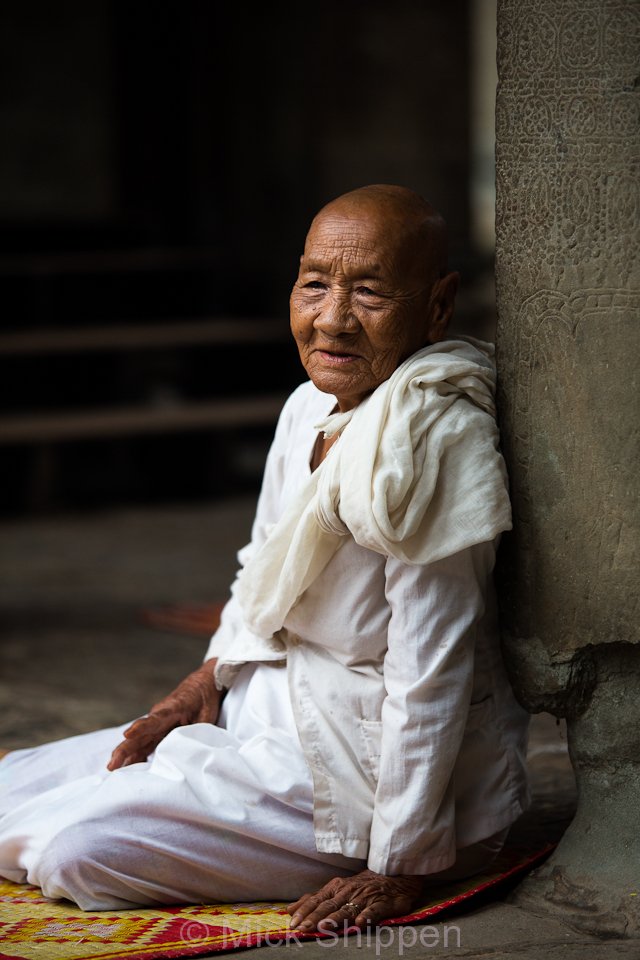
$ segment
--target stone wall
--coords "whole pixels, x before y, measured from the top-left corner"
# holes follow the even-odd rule
[[[528,651],[540,643],[553,664],[571,660],[575,650],[596,643],[640,641],[638,573],[635,561],[640,525],[637,498],[640,326],[640,272],[638,268],[640,197],[638,123],[640,115],[640,6],[627,0],[502,0],[499,6],[498,40],[496,278],[499,318],[497,345],[501,387],[500,405],[505,448],[511,474],[515,516],[515,533],[505,544],[503,611],[506,634],[515,641],[526,638]]]
[[[496,281],[498,312],[497,344],[500,416],[514,509],[514,530],[504,538],[498,571],[505,656],[519,699],[533,712],[545,710],[567,719],[569,748],[578,786],[578,806],[575,818],[548,863],[521,886],[519,901],[566,913],[576,925],[603,934],[640,935],[637,814],[640,791],[640,587],[637,558],[640,529],[638,502],[640,391],[638,360],[640,353],[638,231],[640,216],[640,4],[625,0],[500,0],[498,11],[498,87],[496,107]]]

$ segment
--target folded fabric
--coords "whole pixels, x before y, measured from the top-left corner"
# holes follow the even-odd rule
[[[280,630],[289,611],[333,556],[348,533],[359,545],[410,564],[427,564],[494,537],[512,526],[506,469],[500,451],[494,399],[496,376],[493,345],[469,338],[438,342],[413,354],[361,404],[346,412],[333,414],[316,425],[327,437],[338,436],[338,440],[318,469],[313,471],[260,548],[240,573],[236,591],[246,625],[258,636],[266,639]]]

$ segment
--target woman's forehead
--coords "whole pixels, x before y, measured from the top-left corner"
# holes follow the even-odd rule
[[[348,260],[377,259],[384,261],[392,260],[409,245],[412,231],[407,226],[393,221],[374,211],[359,211],[357,215],[343,216],[338,213],[328,213],[319,215],[314,221],[309,231],[305,245],[304,259],[318,256],[341,257]]]
[[[403,271],[413,267],[418,251],[419,242],[410,226],[390,220],[374,210],[346,216],[331,212],[317,216],[308,233],[301,265],[308,270],[327,268],[338,260],[351,265],[366,265],[368,272],[374,275],[381,275],[390,269]]]

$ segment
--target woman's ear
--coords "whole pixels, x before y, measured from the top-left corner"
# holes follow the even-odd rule
[[[454,271],[448,273],[436,280],[432,289],[428,335],[428,341],[432,343],[445,339],[446,334],[454,312],[456,294],[459,286],[460,274]]]

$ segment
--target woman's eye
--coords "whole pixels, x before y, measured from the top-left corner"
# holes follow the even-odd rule
[[[379,296],[378,292],[366,286],[359,286],[357,289],[358,293],[360,293],[369,296]]]
[[[325,284],[319,281],[310,281],[304,284],[305,289],[320,290],[325,289]]]

